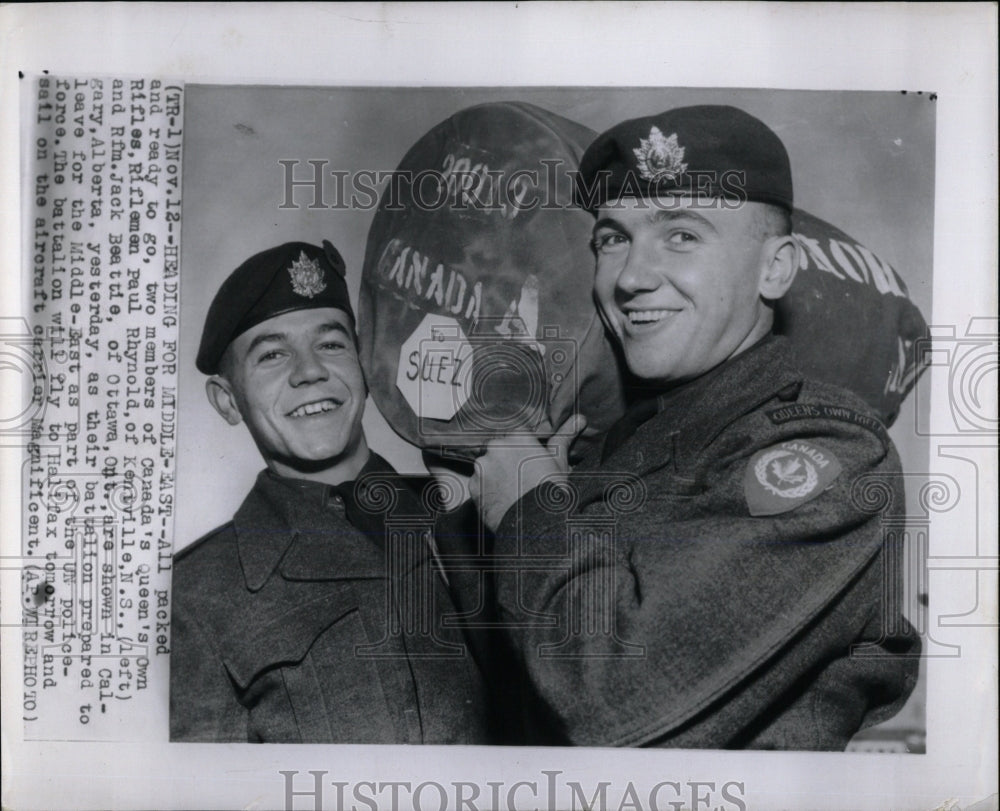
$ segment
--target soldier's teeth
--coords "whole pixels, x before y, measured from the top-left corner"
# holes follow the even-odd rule
[[[306,404],[297,408],[290,413],[290,417],[298,417],[314,415],[320,413],[333,410],[339,406],[334,400],[328,399],[320,401]]]
[[[629,311],[628,316],[630,323],[634,324],[641,323],[646,323],[658,321],[669,315],[671,310],[662,310]]]

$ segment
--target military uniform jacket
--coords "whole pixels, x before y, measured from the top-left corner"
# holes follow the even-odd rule
[[[842,749],[856,731],[897,713],[916,682],[919,642],[900,613],[900,515],[904,509],[899,459],[890,439],[862,401],[844,390],[807,380],[795,368],[783,338],[769,338],[715,370],[660,397],[658,412],[602,461],[591,457],[572,472],[569,490],[542,485],[510,508],[497,531],[497,553],[515,556],[518,564],[499,576],[498,599],[511,638],[543,703],[544,738],[554,733],[570,744],[731,748]]]
[[[448,628],[441,618],[455,611],[428,543],[426,506],[411,485],[417,477],[400,477],[374,453],[357,482],[377,482],[362,505],[351,483],[334,488],[312,482],[282,478],[264,470],[232,521],[177,555],[174,564],[171,669],[171,741],[404,743],[473,743],[485,740],[483,681],[456,628]]]

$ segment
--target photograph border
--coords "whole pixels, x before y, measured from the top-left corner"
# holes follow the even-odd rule
[[[266,6],[52,5],[0,8],[5,43],[0,80],[3,121],[0,178],[4,189],[20,189],[19,125],[14,115],[24,99],[17,75],[154,76],[200,83],[335,85],[413,84],[522,85],[652,85],[926,91],[938,94],[933,312],[928,322],[942,339],[996,338],[997,200],[996,5],[912,6],[819,4],[617,5],[593,2],[573,8],[545,3],[450,6],[381,4]],[[746,784],[743,800],[748,808],[970,808],[996,793],[996,465],[967,471],[962,484],[971,482],[973,506],[931,516],[931,552],[945,559],[949,537],[976,537],[980,555],[940,566],[931,591],[943,597],[931,610],[942,632],[961,638],[962,657],[930,661],[927,756],[741,752],[495,749],[484,759],[482,749],[223,745],[24,742],[20,721],[18,628],[3,624],[3,803],[9,808],[283,807],[312,807],[310,796],[289,797],[286,772],[322,771],[328,781],[472,783],[484,787],[501,780],[505,791],[548,770],[588,788],[608,779],[615,809],[630,784],[645,791],[660,782]],[[996,432],[967,432],[953,426],[955,353],[924,375],[930,389],[931,466],[964,448],[993,463]],[[1,316],[19,318],[21,213],[18,194],[7,194],[3,203],[5,294]],[[5,485],[2,510],[4,557],[15,557],[20,517],[17,489]],[[19,612],[19,572],[3,567],[3,617]],[[19,482],[19,453],[1,456],[3,482]],[[514,793],[515,807],[542,807],[547,797]],[[977,406],[996,423],[995,389]],[[958,286],[946,275],[953,267],[963,274]],[[335,808],[336,792],[329,787],[325,804]],[[5,408],[17,396],[3,391]]]

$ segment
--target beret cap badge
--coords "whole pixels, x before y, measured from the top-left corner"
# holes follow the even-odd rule
[[[302,250],[299,257],[288,270],[291,277],[292,288],[295,293],[308,298],[312,298],[327,288],[324,279],[324,271],[315,260],[310,258]]]
[[[685,149],[678,144],[676,132],[666,138],[658,127],[652,126],[648,138],[640,138],[640,147],[633,150],[640,175],[646,181],[673,180],[687,170],[687,164],[683,162]]]

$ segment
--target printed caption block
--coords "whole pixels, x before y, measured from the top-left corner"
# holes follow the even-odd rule
[[[142,720],[164,703],[168,671],[178,329],[183,87],[154,79],[89,79],[43,76],[32,87],[33,128],[24,146],[27,325],[12,329],[5,324],[5,342],[30,353],[30,402],[19,425],[5,428],[5,445],[20,436],[23,448],[21,574],[24,665],[23,731],[27,740],[133,740],[156,735]]]

